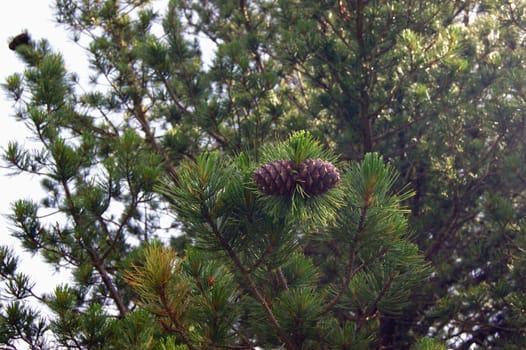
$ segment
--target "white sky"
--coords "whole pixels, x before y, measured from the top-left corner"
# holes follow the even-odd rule
[[[63,55],[68,71],[76,73],[82,86],[88,86],[88,69],[87,56],[84,50],[71,39],[71,34],[62,26],[56,24],[53,13],[54,0],[18,0],[14,1],[0,0],[0,84],[4,83],[9,75],[23,72],[24,65],[14,52],[8,49],[9,40],[26,29],[34,40],[47,39],[52,49],[59,52]],[[69,274],[63,271],[57,272],[52,266],[45,264],[39,256],[34,256],[22,250],[19,242],[10,235],[13,228],[7,217],[10,213],[11,204],[18,199],[31,199],[38,201],[44,196],[40,184],[40,178],[26,175],[8,176],[10,171],[4,168],[3,161],[0,167],[0,245],[6,245],[14,250],[20,259],[18,271],[29,275],[35,286],[33,291],[40,295],[52,292],[57,285],[67,283]],[[30,147],[35,144],[24,124],[15,120],[15,108],[13,102],[9,100],[4,90],[0,88],[0,152],[3,154],[8,142],[16,140],[22,144]],[[165,11],[167,0],[155,0],[154,4],[156,8],[162,15]],[[39,309],[42,315],[48,315],[48,310],[35,302],[32,306]],[[21,350],[27,348],[21,341],[17,345]],[[2,284],[0,278],[0,289]]]
[[[53,50],[58,51],[63,55],[68,71],[77,73],[82,86],[88,86],[88,65],[85,50],[71,39],[71,33],[55,22],[53,11],[55,0],[20,0],[14,1],[0,0],[0,83],[5,83],[6,77],[14,73],[23,73],[24,66],[15,53],[8,48],[9,40],[23,31],[27,30],[33,39],[37,41],[43,38],[48,40]],[[26,175],[7,176],[10,172],[4,168],[0,166],[0,245],[8,245],[17,251],[21,258],[20,271],[29,274],[36,285],[35,291],[39,293],[52,291],[56,285],[67,281],[67,276],[63,273],[57,273],[52,267],[45,264],[39,257],[23,253],[17,240],[11,236],[12,226],[6,216],[10,214],[10,207],[13,202],[19,199],[31,199],[38,201],[44,196],[40,184],[40,178]],[[14,117],[15,109],[12,101],[8,100],[3,88],[0,92],[0,152],[3,153],[9,141],[15,140],[31,148],[32,142],[30,135],[23,123],[16,121]],[[156,0],[154,5],[163,14],[168,0]]]
[[[55,23],[52,8],[55,0],[17,0],[15,1],[2,1],[0,8],[0,83],[4,83],[7,76],[17,72],[23,72],[24,66],[15,53],[8,48],[9,40],[24,30],[28,31],[34,40],[46,38],[54,49],[63,53],[68,70],[75,71],[81,76],[86,72],[86,58],[81,48],[68,38],[69,33]],[[0,244],[9,246],[20,252],[20,248],[17,241],[10,236],[12,227],[6,217],[10,212],[10,204],[17,199],[29,199],[40,200],[42,192],[38,178],[24,175],[8,176],[9,172],[2,167],[0,171]],[[6,94],[3,89],[0,93],[0,145],[2,154],[9,141],[16,140],[23,144],[30,145],[29,133],[23,124],[15,121],[14,115],[15,111],[13,103],[7,99]],[[51,291],[55,286],[65,280],[65,276],[54,272],[52,268],[44,264],[38,257],[27,254],[22,254],[22,263],[19,270],[28,273],[36,284],[36,292]]]
[[[27,30],[33,39],[37,41],[43,38],[48,40],[53,50],[58,51],[63,55],[68,71],[76,73],[80,80],[81,85],[88,86],[88,66],[86,52],[71,39],[71,33],[67,31],[65,27],[56,24],[53,13],[54,0],[18,0],[14,1],[0,0],[0,84],[4,83],[9,75],[23,72],[24,66],[15,53],[8,48],[9,40],[23,31]],[[44,196],[40,184],[40,178],[24,175],[8,176],[9,172],[2,163],[0,170],[0,245],[6,245],[14,249],[20,258],[19,271],[28,274],[35,285],[34,291],[39,294],[51,292],[59,284],[67,282],[68,274],[61,272],[56,272],[53,267],[45,264],[39,256],[34,256],[23,252],[17,240],[11,236],[12,226],[6,216],[10,214],[10,207],[13,202],[19,199],[31,199],[38,201]],[[31,144],[39,146],[31,141],[30,134],[24,124],[15,120],[15,108],[12,101],[8,100],[6,93],[1,88],[0,93],[0,152],[3,154],[8,142],[15,140],[31,148]],[[213,45],[204,38],[200,38],[204,56],[205,64],[209,65],[213,50]],[[161,15],[165,12],[167,0],[155,0],[154,5]]]

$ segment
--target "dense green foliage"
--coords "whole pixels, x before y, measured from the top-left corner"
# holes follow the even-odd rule
[[[15,104],[16,117],[28,126],[40,147],[25,149],[21,140],[11,142],[4,152],[4,163],[15,171],[38,175],[47,195],[39,201],[21,200],[12,204],[12,233],[27,251],[41,255],[49,265],[69,268],[73,280],[47,295],[34,294],[29,271],[19,271],[15,254],[4,246],[0,249],[2,285],[0,312],[0,345],[11,350],[25,342],[33,349],[250,349],[254,348],[319,349],[522,349],[526,347],[526,282],[525,162],[526,0],[285,1],[279,0],[169,1],[160,13],[146,0],[56,0],[56,19],[72,36],[86,45],[93,85],[80,89],[75,74],[66,70],[62,55],[52,49],[53,43],[20,36],[10,46],[27,67],[9,77],[3,86]],[[251,177],[256,168],[268,162],[287,159],[299,164],[308,159],[322,159],[337,166],[342,181],[328,192],[309,196],[298,186],[287,196],[262,195]],[[41,317],[33,308],[35,300],[50,311],[50,318]],[[169,218],[174,222],[168,229],[160,224]]]

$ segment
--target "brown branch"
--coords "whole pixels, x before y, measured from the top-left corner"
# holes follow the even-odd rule
[[[369,313],[370,314],[372,315],[376,313],[378,304],[382,299],[385,295],[393,283],[397,275],[397,273],[391,273],[388,280],[384,285],[382,289],[375,299],[373,303],[370,308]]]
[[[240,10],[243,16],[245,29],[249,33],[253,31],[253,27],[251,23],[250,16],[248,12],[248,9],[246,5],[245,0],[240,0]],[[252,53],[256,61],[256,63],[261,73],[264,71],[264,64],[261,58],[261,56],[257,50],[257,48],[252,49]]]
[[[526,32],[526,26],[520,23],[520,22],[515,12],[511,3],[512,2],[508,2],[508,4],[507,4],[509,8],[510,18],[513,24],[515,24],[518,28],[524,32]]]
[[[166,297],[165,290],[163,289],[160,294],[160,299],[161,303],[166,311],[170,320],[175,326],[175,328],[167,326],[161,318],[160,320],[161,324],[166,328],[177,333],[181,337],[183,341],[188,347],[191,350],[198,350],[192,343],[190,339],[184,330],[184,328],[181,324],[178,317],[172,311]]]
[[[124,318],[128,310],[118,290],[117,290],[104,265],[104,260],[101,259],[97,251],[92,246],[85,244],[81,237],[77,237],[77,241],[80,246],[85,249],[90,257],[91,262],[99,274],[106,288],[107,288],[119,311],[119,318]],[[64,181],[62,181],[62,185],[65,192],[66,200],[71,212],[75,224],[79,229],[83,229],[82,221],[78,209],[74,203],[68,184]]]
[[[211,229],[213,234],[226,252],[240,273],[247,284],[249,290],[262,307],[264,312],[274,329],[277,335],[286,346],[286,348],[291,350],[297,348],[282,329],[278,321],[275,317],[268,303],[258,289],[255,283],[251,277],[248,271],[243,265],[241,261],[230,245],[221,233],[209,212],[206,212],[206,220]]]
[[[285,276],[281,267],[278,267],[277,271],[276,272],[278,279],[279,283],[282,285],[283,289],[287,290],[289,289],[287,280]]]
[[[442,229],[437,232],[436,237],[434,237],[434,241],[431,245],[425,252],[424,257],[429,260],[441,248],[444,243],[448,241],[450,235],[463,226],[467,222],[473,219],[478,213],[478,211],[472,213],[468,213],[465,215],[461,215],[461,211],[457,193],[455,193],[453,208],[448,220],[447,219],[448,224]]]
[[[120,25],[114,25],[114,28],[105,28],[112,36],[113,41],[117,47],[119,53],[124,51],[124,58],[129,60],[127,67],[126,78],[135,91],[135,93],[132,97],[132,105],[130,110],[138,121],[145,136],[147,142],[152,146],[155,151],[163,157],[169,175],[175,180],[178,178],[177,173],[173,164],[167,153],[163,150],[157,141],[155,135],[150,126],[146,109],[143,104],[143,98],[140,94],[146,83],[139,78],[136,73],[133,66],[133,59],[129,48],[124,40],[123,29]],[[119,5],[114,6],[114,19],[119,18]],[[111,85],[115,91],[119,92],[119,86],[112,84]],[[118,61],[118,57],[114,59]]]
[[[356,268],[353,268],[355,262],[356,254],[356,241],[360,233],[362,233],[365,227],[365,220],[369,206],[367,204],[369,201],[367,197],[364,201],[366,205],[362,209],[358,225],[357,233],[354,238],[351,244],[349,251],[348,259],[345,276],[339,288],[338,292],[328,304],[326,304],[321,313],[326,313],[330,311],[339,301],[343,295],[349,284],[351,280],[356,274],[356,273],[362,269],[364,265],[363,263]]]
[[[108,257],[115,248],[120,238],[123,234],[125,225],[128,220],[132,217],[134,212],[137,207],[137,204],[135,204],[135,199],[127,209],[115,234],[110,245],[102,255],[101,259],[104,260]],[[101,216],[101,221],[103,220]],[[109,236],[109,231],[108,233],[108,238]]]
[[[173,90],[164,76],[160,73],[160,77],[166,90],[168,93],[171,99],[180,110],[187,115],[191,116],[191,111],[185,106],[182,103],[176,96]],[[226,148],[236,149],[236,147],[224,136],[220,133],[217,127],[217,119],[213,118],[214,125],[216,130],[205,130],[208,135],[212,137],[222,146]]]
[[[373,143],[373,135],[371,119],[369,113],[370,103],[368,90],[370,83],[363,80],[360,92],[359,114],[361,122],[363,141],[363,152],[364,154],[372,151]],[[365,39],[365,26],[364,19],[365,21],[364,9],[365,5],[364,0],[358,0],[357,4],[355,26],[356,35],[359,51],[359,56],[362,61],[365,61],[367,57]]]

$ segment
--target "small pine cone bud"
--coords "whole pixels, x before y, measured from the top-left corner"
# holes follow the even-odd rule
[[[271,162],[262,165],[256,169],[253,175],[254,182],[257,184],[258,190],[265,194],[278,196],[289,195],[295,190],[295,177],[293,165],[293,162],[289,160],[278,160]]]
[[[324,193],[338,185],[340,181],[340,177],[338,169],[331,163],[320,159],[308,159],[298,167],[298,171],[297,180],[304,191],[309,195],[314,196]]]

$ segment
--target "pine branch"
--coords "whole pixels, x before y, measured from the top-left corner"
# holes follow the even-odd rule
[[[170,326],[166,325],[166,324],[161,318],[160,321],[164,328],[169,330],[174,331],[183,339],[184,343],[188,346],[190,350],[198,350],[194,346],[192,342],[184,330],[184,328],[178,318],[172,311],[166,296],[166,290],[162,289],[159,296],[161,304],[166,311],[170,320],[176,327],[174,328]]]
[[[127,207],[117,224],[118,226],[114,235],[111,243],[104,253],[102,253],[101,260],[105,260],[115,249],[121,237],[123,237],[126,225],[133,216],[138,206],[141,201],[138,197],[138,193],[133,192],[132,180],[128,178],[128,182],[131,194],[131,203]],[[106,224],[104,223],[104,219],[100,215],[101,224],[105,228]],[[110,237],[109,231],[106,228],[105,230],[108,237]],[[108,198],[109,203],[110,198]]]
[[[364,263],[360,264],[357,268],[353,268],[355,262],[356,252],[356,238],[363,232],[365,219],[367,213],[368,207],[364,206],[361,213],[357,233],[351,244],[349,251],[345,276],[341,284],[337,294],[334,297],[323,309],[322,313],[326,313],[330,311],[339,301],[343,295],[353,277],[364,267]]]
[[[254,28],[253,28],[248,10],[248,9],[246,5],[245,0],[240,0],[240,12],[242,13],[244,21],[245,30],[249,33],[253,32]],[[264,64],[261,58],[261,56],[257,50],[257,48],[252,49],[252,53],[255,59],[260,72],[264,72]]]
[[[277,271],[276,272],[278,279],[280,283],[281,284],[283,289],[287,290],[289,289],[288,284],[288,283],[281,267],[278,267]]]
[[[276,333],[280,339],[286,345],[287,349],[294,349],[296,348],[280,326],[269,305],[258,289],[255,283],[251,277],[247,269],[246,270],[241,261],[230,245],[221,233],[209,212],[207,210],[206,216],[206,220],[212,231],[212,232],[228,255],[236,267],[243,277],[248,286],[249,289],[255,298],[263,308],[265,314],[272,325]]]
[[[147,142],[153,147],[155,151],[163,157],[166,163],[167,170],[171,177],[175,180],[178,178],[175,168],[171,159],[162,148],[157,141],[148,120],[146,109],[143,104],[143,97],[138,93],[143,90],[142,88],[143,84],[141,84],[140,80],[133,68],[133,62],[129,61],[127,67],[128,67],[126,77],[135,91],[136,92],[132,98],[132,102],[131,111],[140,125],[146,137]],[[113,30],[108,29],[108,32],[111,33],[113,41],[116,45],[119,52],[129,53],[130,49],[128,48],[124,39],[123,28],[115,24]],[[114,19],[119,18],[119,5],[117,4],[114,8]],[[119,87],[112,85],[115,90],[119,92]]]
[[[92,264],[98,272],[104,284],[110,293],[119,311],[119,318],[124,318],[128,311],[119,292],[116,288],[105,267],[104,262],[93,247],[86,244],[81,237],[77,237],[77,241],[82,248],[86,250],[91,259]],[[65,192],[66,200],[71,212],[74,221],[77,228],[82,228],[82,221],[79,210],[74,203],[68,184],[64,181],[62,181],[62,186]]]
[[[384,286],[378,294],[374,301],[370,306],[369,314],[371,314],[372,315],[376,313],[378,304],[382,299],[385,295],[393,283],[398,273],[393,272],[389,275],[389,279],[385,282]]]

